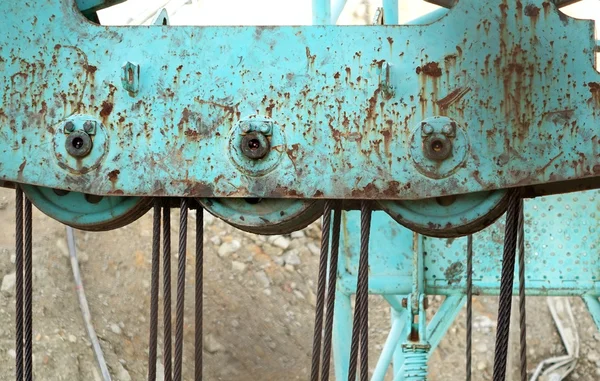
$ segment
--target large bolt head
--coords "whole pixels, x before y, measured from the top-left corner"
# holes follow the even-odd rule
[[[270,150],[270,145],[269,141],[263,133],[257,132],[250,132],[243,136],[241,142],[241,150],[245,156],[251,159],[256,160],[264,158]]]
[[[65,147],[67,151],[70,155],[74,157],[81,158],[87,156],[90,152],[92,148],[92,141],[89,135],[82,131],[76,131],[68,135],[65,143]]]
[[[443,135],[436,134],[428,137],[423,141],[423,145],[424,155],[431,160],[438,161],[442,161],[447,159],[451,155],[452,151],[452,143],[450,139]]]

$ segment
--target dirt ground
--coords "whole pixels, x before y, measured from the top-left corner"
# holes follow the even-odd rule
[[[204,362],[206,380],[307,380],[309,376],[318,255],[316,255],[320,233],[318,225],[314,224],[301,232],[275,240],[238,231],[207,215],[205,219]],[[151,213],[123,229],[102,233],[76,232],[82,275],[95,327],[114,380],[142,380],[146,379],[149,308],[151,217]],[[101,380],[82,320],[68,256],[64,227],[36,210],[34,214],[34,359],[36,380]],[[474,324],[473,364],[474,380],[491,380],[497,299],[493,297],[477,297],[474,303]],[[530,373],[542,359],[565,353],[543,298],[528,298],[528,339]],[[464,310],[429,361],[431,380],[464,380]],[[581,301],[575,297],[572,301],[582,343],[580,348],[581,354],[576,371],[569,380],[600,380],[600,337]],[[0,380],[14,380],[14,289],[0,292]],[[0,188],[0,278],[14,272],[14,191]],[[188,244],[185,315],[184,380],[193,380],[194,288],[194,232],[190,228]],[[373,296],[370,302],[370,366],[372,371],[389,327],[389,311],[383,299]],[[177,214],[173,211],[173,253],[176,252]],[[432,297],[433,312],[440,301],[441,297]],[[177,258],[172,263],[174,285]],[[512,368],[518,369],[518,361],[513,361]]]

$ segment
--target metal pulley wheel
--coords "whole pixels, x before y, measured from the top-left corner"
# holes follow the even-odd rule
[[[74,228],[89,231],[102,231],[115,229],[126,225],[136,220],[146,213],[152,207],[152,198],[113,196],[99,196],[29,185],[20,185],[29,200],[41,211],[50,217]]]
[[[472,234],[485,228],[490,225],[506,211],[507,205],[507,192],[503,190],[480,192],[464,195],[440,197],[420,200],[390,201],[379,201],[379,206],[395,220],[402,225],[418,233],[429,236],[441,238],[452,238]]]
[[[285,234],[304,228],[321,216],[323,212],[323,202],[312,200],[278,199],[244,198],[220,198],[218,199],[197,199],[207,211],[231,225],[247,232],[269,235],[276,234]]]

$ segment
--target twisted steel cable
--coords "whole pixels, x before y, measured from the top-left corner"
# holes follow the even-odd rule
[[[24,209],[24,255],[23,264],[24,268],[23,281],[23,312],[24,358],[24,380],[29,381],[33,379],[32,339],[32,325],[33,321],[32,312],[32,226],[32,205],[29,199],[25,198]]]
[[[506,218],[503,260],[501,278],[497,328],[495,350],[493,374],[493,381],[504,381],[506,374],[507,356],[510,326],[512,295],[513,289],[515,258],[517,242],[517,236],[520,198],[518,190],[510,190]]]
[[[355,381],[356,377],[359,342],[361,355],[360,360],[360,377],[361,381],[366,380],[368,376],[368,306],[368,246],[370,231],[371,213],[370,206],[367,201],[362,201],[361,206],[361,228],[360,247],[359,264],[355,305],[351,344],[348,378],[349,381]]]
[[[340,232],[341,220],[341,209],[338,204],[334,209],[333,225],[331,239],[331,247],[329,263],[329,276],[327,289],[325,326],[324,330],[323,347],[323,352],[321,376],[321,381],[328,381],[329,379],[332,338],[333,319],[334,315],[337,274],[339,247]]]
[[[472,268],[473,246],[473,236],[469,235],[467,239],[467,288],[466,292],[467,296],[466,307],[466,381],[471,381],[472,375]]]
[[[196,274],[195,285],[195,381],[201,381],[203,373],[202,339],[203,337],[203,211],[202,207],[198,204],[198,208],[196,214],[196,261],[195,270]]]
[[[171,241],[170,208],[167,201],[162,209],[163,217],[162,216],[163,238],[163,354],[164,376],[164,381],[172,381],[172,346],[171,337],[172,333],[171,310]]]
[[[157,342],[158,330],[158,306],[159,302],[158,298],[159,288],[160,248],[161,206],[158,198],[154,200],[153,217],[152,253],[151,280],[150,320],[149,339],[148,370],[148,381],[156,381]]]
[[[327,260],[329,248],[331,212],[333,202],[329,200],[325,202],[322,224],[322,230],[321,245],[316,300],[316,305],[314,329],[312,354],[311,375],[311,381],[318,381],[319,377],[320,360],[321,352],[321,343],[323,324],[323,314],[325,293],[326,277]]]
[[[361,208],[361,231],[360,254],[357,291],[357,300],[361,299],[360,306],[360,381],[368,381],[368,271],[369,273],[368,261],[371,219],[371,206],[369,201],[362,201]]]
[[[524,232],[524,203],[521,198],[519,202],[518,229],[518,239],[519,261],[519,271],[518,275],[519,279],[519,304],[520,318],[519,322],[520,328],[520,371],[521,381],[527,381],[527,355],[526,332],[526,312],[525,279],[525,255]]]
[[[182,381],[183,337],[184,309],[185,279],[186,261],[187,229],[188,203],[187,198],[181,198],[180,207],[180,220],[179,243],[179,256],[177,282],[176,319],[175,338],[174,374],[173,381]]]
[[[15,315],[15,333],[16,371],[16,381],[23,381],[23,222],[23,193],[20,187],[16,186],[16,198],[15,219],[16,223],[15,236],[15,248],[16,254],[15,258],[16,276],[15,286],[16,288]]]

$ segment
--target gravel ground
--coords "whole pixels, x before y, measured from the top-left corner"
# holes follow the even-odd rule
[[[243,233],[210,216],[205,216],[205,295],[204,342],[205,380],[307,380],[309,373],[320,230],[317,223],[289,236],[266,237]],[[144,380],[146,376],[150,268],[151,212],[123,229],[104,233],[76,232],[83,279],[94,323],[114,380]],[[36,210],[34,214],[34,359],[36,380],[100,380],[91,348],[82,321],[68,258],[64,227]],[[9,285],[14,272],[14,208],[13,191],[0,189],[0,278],[4,279],[0,298],[0,380],[12,380],[14,369],[14,289]],[[476,297],[474,303],[474,329],[473,360],[474,380],[491,380],[497,297]],[[528,340],[530,373],[542,359],[565,353],[543,298],[528,298]],[[430,360],[430,380],[464,380],[464,347],[465,327],[463,310]],[[580,359],[571,380],[600,380],[600,337],[581,301],[573,297],[572,303],[582,343]],[[194,233],[190,228],[188,244],[185,317],[184,380],[193,380],[193,361]],[[370,365],[372,370],[389,328],[389,310],[381,298],[372,295],[370,302]],[[435,311],[442,298],[433,296],[429,315]],[[172,268],[174,281],[177,259],[173,258]],[[173,225],[172,238],[178,237],[177,227]],[[513,360],[511,368],[516,371],[519,360]],[[173,221],[178,221],[174,210]]]

